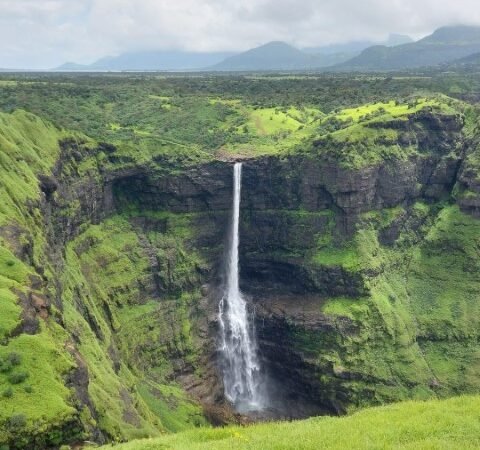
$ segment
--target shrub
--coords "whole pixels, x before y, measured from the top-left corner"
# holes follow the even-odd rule
[[[33,387],[31,385],[27,385],[24,387],[24,391],[27,393],[32,393],[33,391]]]
[[[10,371],[12,367],[10,363],[8,361],[4,361],[0,360],[0,372],[2,373],[6,373]]]
[[[8,377],[9,382],[13,384],[19,384],[26,380],[28,377],[28,373],[24,372],[17,372],[10,374]]]
[[[17,366],[21,364],[21,355],[15,352],[13,352],[8,355],[7,360],[12,366]]]
[[[2,396],[6,398],[11,398],[13,395],[13,389],[10,387],[9,387],[3,391]]]
[[[395,295],[393,294],[389,294],[389,296],[388,297],[390,302],[395,303],[397,299]]]
[[[24,414],[14,414],[9,418],[8,423],[9,427],[12,428],[23,428],[26,424],[26,418]]]

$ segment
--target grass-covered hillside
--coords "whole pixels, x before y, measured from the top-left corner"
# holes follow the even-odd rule
[[[0,204],[0,376],[0,442],[4,443],[14,433],[21,429],[43,435],[49,433],[61,435],[61,428],[75,423],[76,412],[70,401],[71,394],[63,379],[74,366],[73,358],[63,349],[69,335],[55,320],[46,321],[35,317],[35,307],[40,315],[47,315],[47,299],[43,280],[35,268],[43,266],[45,278],[51,276],[50,266],[44,267],[46,241],[40,209],[40,191],[38,175],[50,172],[59,153],[58,141],[65,137],[64,133],[33,115],[23,112],[17,112],[11,115],[2,114],[0,118],[0,168],[1,176],[0,191],[2,200]],[[73,424],[72,434],[80,432]],[[19,446],[25,444],[18,434]]]
[[[219,429],[194,430],[156,439],[137,441],[113,447],[119,450],[199,450],[244,449],[285,450],[314,450],[318,449],[333,450],[353,449],[358,450],[389,449],[408,449],[412,450],[453,449],[472,450],[480,447],[480,401],[478,397],[459,397],[454,399],[441,401],[409,402],[364,410],[346,418],[315,418],[303,421],[276,423],[269,423],[244,427],[230,427]]]

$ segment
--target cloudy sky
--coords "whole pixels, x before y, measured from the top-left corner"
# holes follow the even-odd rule
[[[300,47],[368,39],[381,41],[391,32],[402,33],[417,37],[428,34],[437,27],[448,24],[480,24],[480,0],[173,0],[0,0],[0,67],[19,68],[50,68],[67,61],[88,63],[106,55],[115,55],[125,51],[161,49],[181,49],[197,51],[242,50],[273,40],[283,40]]]

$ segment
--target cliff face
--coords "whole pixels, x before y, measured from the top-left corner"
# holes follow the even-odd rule
[[[462,122],[456,119],[438,119],[422,116],[419,120],[428,128],[419,137],[421,152],[406,159],[394,159],[358,169],[347,169],[331,161],[310,156],[270,157],[244,161],[242,196],[241,253],[242,288],[255,301],[262,354],[267,366],[282,387],[292,415],[304,414],[312,410],[312,397],[317,410],[344,411],[348,406],[405,397],[413,385],[423,396],[436,395],[435,389],[450,392],[452,387],[442,385],[424,355],[425,351],[418,347],[414,322],[418,320],[412,312],[407,323],[391,325],[391,317],[401,316],[409,295],[394,285],[400,277],[409,278],[410,263],[403,271],[398,268],[424,248],[424,240],[453,193],[464,173],[462,164],[469,150],[461,135]],[[221,271],[223,232],[227,227],[231,198],[231,166],[223,163],[214,163],[187,171],[184,175],[156,179],[155,174],[145,173],[114,182],[117,207],[135,204],[138,211],[167,210],[195,217],[196,231],[192,247],[198,249],[209,266],[203,282],[212,287],[221,284]],[[217,292],[209,290],[210,345],[204,360],[213,360]],[[386,350],[367,347],[355,362],[347,359],[363,341],[386,342]],[[390,360],[381,371],[371,367],[381,351],[386,351]],[[405,354],[419,366],[420,373],[405,373]],[[396,349],[398,339],[405,341],[401,350]],[[388,311],[383,311],[385,297],[388,301]],[[222,388],[216,386],[218,396]]]
[[[453,230],[450,220],[454,218],[471,232],[478,227],[475,221],[459,212],[456,206],[447,206],[465,175],[464,156],[470,152],[458,134],[462,126],[457,122],[448,122],[449,137],[437,148],[439,126],[431,126],[431,135],[423,137],[434,150],[402,160],[384,161],[378,165],[355,169],[345,169],[333,163],[309,157],[269,158],[245,163],[244,173],[244,201],[241,257],[243,288],[255,301],[257,314],[257,327],[264,356],[270,369],[294,401],[299,397],[340,413],[355,405],[416,396],[442,395],[455,392],[451,379],[443,378],[436,357],[441,346],[436,332],[427,338],[422,336],[422,323],[426,318],[416,301],[451,304],[453,299],[437,298],[442,287],[448,290],[456,275],[445,276],[445,270],[435,271],[426,255],[432,252],[432,247],[450,249],[448,265],[467,260],[463,254],[465,246],[474,245],[472,233],[457,246],[444,241],[446,235],[438,236],[437,226]],[[463,312],[474,306],[468,302],[456,305],[458,317],[448,313],[428,320],[430,329],[440,329],[446,321],[453,328],[463,328]],[[429,269],[418,278],[418,266],[424,264]],[[462,290],[479,292],[475,282]],[[465,387],[467,382],[456,372],[457,381]],[[431,283],[438,285],[438,291],[428,288]],[[474,353],[468,353],[466,359],[475,358]],[[475,384],[468,384],[468,389],[475,389]],[[457,201],[465,211],[461,198]]]
[[[349,407],[407,398],[421,398],[478,390],[477,350],[480,284],[474,275],[480,265],[478,208],[471,193],[477,190],[474,143],[466,141],[458,117],[418,116],[415,123],[390,124],[403,132],[406,143],[417,121],[422,125],[415,133],[418,151],[403,158],[386,158],[374,164],[348,168],[333,159],[310,153],[252,159],[244,162],[242,195],[240,260],[242,287],[255,305],[260,351],[277,394],[293,417],[327,411],[344,413]],[[60,144],[47,167],[38,167],[24,214],[29,221],[3,224],[1,230],[4,244],[31,276],[4,287],[22,305],[22,317],[12,325],[4,326],[5,355],[22,348],[17,340],[26,334],[48,340],[65,361],[61,368],[48,360],[50,383],[58,383],[61,415],[45,422],[45,431],[32,431],[28,414],[24,432],[31,447],[46,441],[47,431],[56,430],[64,441],[88,436],[98,441],[154,435],[163,429],[175,430],[204,423],[204,415],[217,422],[229,419],[216,366],[216,318],[225,240],[231,208],[232,168],[228,162],[215,161],[166,171],[161,159],[151,164],[115,166],[115,147],[59,136]],[[6,416],[1,418],[5,442],[18,439]],[[15,387],[11,404],[32,401],[26,393]],[[34,238],[23,237],[34,222]],[[28,353],[21,364],[30,364]]]

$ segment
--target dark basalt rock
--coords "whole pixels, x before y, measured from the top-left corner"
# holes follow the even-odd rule
[[[340,384],[335,388],[322,384],[320,375],[339,371],[336,367],[319,365],[314,356],[309,354],[303,349],[297,348],[294,337],[296,332],[309,330],[328,340],[328,336],[333,334],[352,336],[358,333],[356,326],[347,318],[341,318],[335,321],[319,312],[324,299],[317,295],[282,295],[269,294],[260,296],[255,298],[256,326],[260,349],[268,375],[272,378],[272,398],[280,398],[279,405],[281,415],[283,404],[284,412],[288,418],[298,418],[327,413],[344,414],[349,392],[344,392]],[[354,377],[358,375],[341,372],[334,375],[339,378],[346,377]]]
[[[117,150],[117,148],[112,144],[104,142],[100,142],[98,146],[99,151],[102,151],[108,154],[112,154],[116,152]]]
[[[47,200],[50,200],[52,196],[58,189],[58,182],[53,177],[45,175],[39,175],[40,188],[42,192],[44,192],[46,196]]]
[[[438,200],[446,193],[450,192],[456,180],[456,175],[461,159],[460,155],[443,158],[439,155],[430,157],[415,156],[407,160],[398,160],[386,161],[375,166],[358,169],[345,169],[328,162],[299,157],[292,157],[284,160],[274,157],[265,158],[245,164],[243,183],[243,208],[253,210],[264,210],[279,209],[294,210],[302,208],[308,211],[320,211],[330,208],[342,214],[347,224],[354,222],[359,213],[384,208],[388,208],[411,202],[426,195],[430,198]],[[346,232],[351,231],[352,227],[347,227]]]
[[[478,157],[479,142],[474,141],[470,143],[472,156],[471,160],[468,158],[462,161],[457,178],[457,201],[462,211],[463,211],[476,217],[480,217],[480,178],[478,168],[476,164],[476,160]]]
[[[136,205],[142,209],[163,210],[180,213],[184,213],[226,210],[230,209],[230,196],[232,183],[230,165],[224,163],[217,162],[199,166],[197,166],[179,175],[168,175],[160,178],[153,172],[140,170],[136,173],[119,177],[112,182],[116,208],[122,208],[125,204]]]
[[[294,294],[301,294],[318,293],[329,296],[345,296],[360,297],[367,294],[367,289],[360,274],[347,272],[340,267],[317,267],[310,265],[303,260],[280,261],[273,259],[264,259],[260,256],[249,255],[241,262],[242,288],[254,296],[259,293],[272,292],[280,293],[287,292]]]

